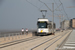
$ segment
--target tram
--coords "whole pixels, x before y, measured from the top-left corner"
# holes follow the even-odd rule
[[[52,29],[52,21],[50,21],[46,18],[38,18],[37,25],[37,35],[44,35],[51,34],[53,30]],[[55,23],[53,23],[54,33],[55,31]]]

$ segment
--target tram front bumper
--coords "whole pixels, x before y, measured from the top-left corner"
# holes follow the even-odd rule
[[[43,33],[39,32],[36,34],[41,35],[47,35],[47,33],[45,32],[41,32]]]

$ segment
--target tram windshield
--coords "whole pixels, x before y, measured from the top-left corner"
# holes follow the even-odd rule
[[[47,28],[47,23],[45,22],[38,22],[38,28]]]

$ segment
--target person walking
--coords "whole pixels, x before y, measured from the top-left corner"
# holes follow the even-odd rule
[[[22,28],[22,34],[24,34],[24,28]]]
[[[28,36],[28,29],[26,27],[26,33]]]

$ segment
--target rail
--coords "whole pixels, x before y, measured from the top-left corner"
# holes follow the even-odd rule
[[[17,44],[28,41],[39,38],[43,38],[39,36],[35,36],[33,37],[32,37],[24,39],[13,41],[1,44],[0,43],[0,48],[8,47],[9,46]]]
[[[67,39],[73,30],[68,34],[68,35],[59,45],[56,49],[57,50],[63,49],[64,50],[63,48],[60,48],[61,46]]]
[[[31,50],[32,50],[40,46],[53,39],[61,35],[63,34],[61,34],[59,35],[58,35],[42,43],[30,49]],[[45,49],[46,49],[46,48],[45,47]]]
[[[45,50],[53,44],[60,39],[65,35],[66,35],[66,33],[59,38],[53,42],[48,46],[43,50]]]

